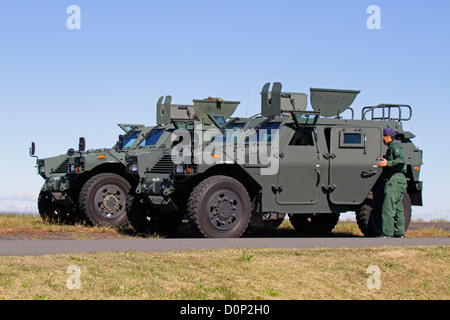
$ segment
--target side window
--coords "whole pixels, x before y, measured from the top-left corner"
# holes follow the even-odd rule
[[[294,134],[289,143],[289,145],[302,146],[314,146],[314,143],[313,134],[311,130],[297,130]]]
[[[364,132],[363,132],[359,129],[349,129],[349,131],[342,131],[340,132],[339,143],[339,147],[342,148],[364,148],[365,146],[365,139]]]

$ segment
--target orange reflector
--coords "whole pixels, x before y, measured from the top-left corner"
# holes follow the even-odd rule
[[[419,171],[419,166],[416,166],[415,169],[415,171]]]
[[[191,169],[192,168],[188,167],[187,166],[186,171],[189,175],[191,173]]]
[[[104,159],[107,157],[104,155],[98,155],[98,159]]]
[[[220,155],[218,154],[212,154],[212,158],[220,158]]]
[[[81,171],[81,167],[77,167],[77,171],[80,172]]]

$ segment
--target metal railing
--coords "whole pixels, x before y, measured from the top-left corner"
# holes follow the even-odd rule
[[[370,120],[393,121],[407,121],[411,119],[412,115],[412,109],[409,105],[391,104],[380,104],[376,106],[370,106],[362,108],[361,119],[364,120]],[[370,116],[370,118],[366,118],[366,115]]]

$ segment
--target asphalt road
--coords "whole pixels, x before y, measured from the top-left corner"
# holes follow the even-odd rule
[[[344,247],[351,248],[386,246],[413,246],[450,245],[450,238],[406,238],[402,239],[390,238],[375,238],[353,237],[351,238],[252,238],[200,239],[196,238],[192,239],[111,239],[89,240],[0,240],[0,255],[6,255],[15,256],[72,253],[107,252],[132,251],[151,252],[190,250],[202,250],[224,248],[240,248],[244,249],[255,248],[279,248],[284,249],[307,248],[340,248]]]

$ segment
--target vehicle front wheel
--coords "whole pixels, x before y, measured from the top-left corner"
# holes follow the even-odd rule
[[[127,180],[117,174],[109,173],[103,173],[90,178],[82,187],[79,198],[80,210],[94,225],[108,225],[116,227],[120,227],[124,225],[128,222],[126,211],[126,201],[127,195],[130,189],[130,185]]]
[[[240,182],[230,177],[221,175],[217,175],[205,179],[193,189],[190,195],[187,206],[187,214],[193,228],[205,237],[214,238],[236,238],[241,236],[246,230],[249,224],[251,216],[251,202],[246,189]]]

